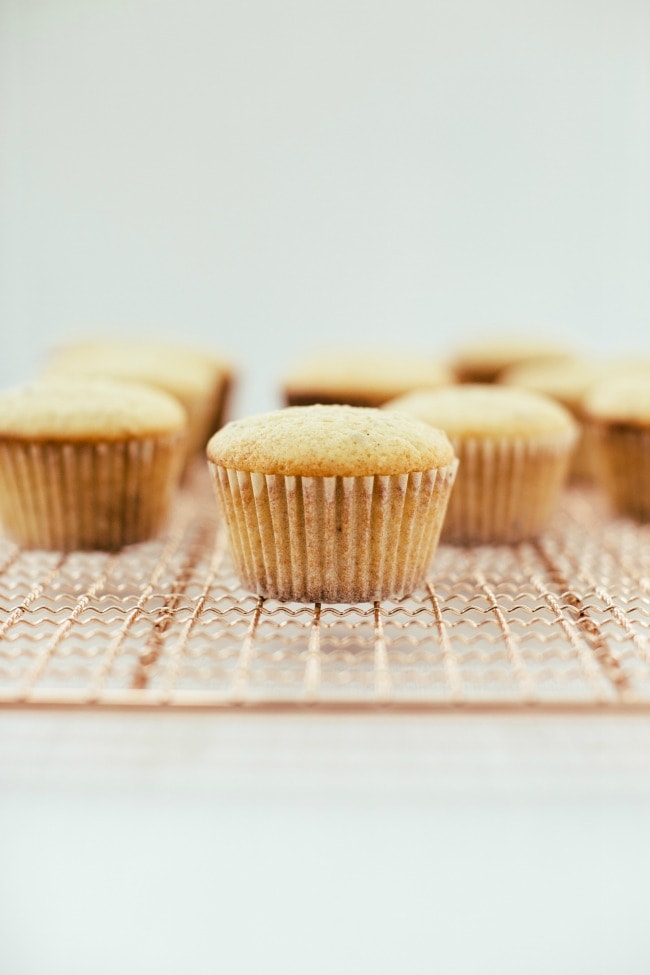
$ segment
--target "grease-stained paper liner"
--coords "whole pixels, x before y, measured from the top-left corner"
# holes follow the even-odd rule
[[[596,467],[599,479],[613,507],[618,513],[628,515],[642,521],[650,521],[650,431],[637,427],[620,424],[611,425],[594,423],[592,429],[596,452]]]
[[[233,559],[243,585],[262,596],[296,601],[357,602],[378,600],[408,594],[423,581],[439,537],[457,466],[457,461],[438,470],[390,476],[344,477],[300,477],[241,472],[210,463],[216,490],[227,525]]]
[[[460,463],[460,471],[448,509],[442,535],[442,541],[461,544],[513,543],[539,535],[553,513],[566,478],[575,436],[573,432],[569,435],[557,436],[534,442],[508,439],[467,439],[462,441],[451,438]]]
[[[222,382],[217,392],[213,403],[209,425],[209,433],[207,440],[219,429],[225,424],[229,412],[234,383],[233,377],[231,373],[226,373],[222,378]],[[205,443],[202,448],[205,449]]]
[[[587,482],[593,482],[597,476],[596,468],[594,435],[590,426],[582,416],[576,414],[575,418],[580,425],[580,433],[573,454],[570,467],[570,478],[576,481]]]
[[[25,442],[10,440],[0,443],[0,517],[8,534],[23,547],[58,550],[93,549],[114,550],[128,544],[149,539],[158,532],[167,516],[182,464],[185,435],[175,435],[95,443]]]
[[[211,436],[224,424],[229,406],[233,383],[232,376],[224,374],[219,383],[214,388],[210,396],[198,396],[192,401],[186,400],[183,404],[187,414],[188,432],[186,448],[186,459],[188,464],[194,459],[197,453],[204,454],[206,445]]]

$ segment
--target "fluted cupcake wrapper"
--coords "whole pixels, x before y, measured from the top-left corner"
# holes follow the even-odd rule
[[[613,426],[594,424],[592,431],[595,446],[597,474],[612,506],[618,513],[628,515],[642,521],[650,521],[650,431],[641,428],[612,425]]]
[[[157,533],[167,516],[182,464],[185,437],[176,435],[95,443],[25,442],[14,440],[0,442],[0,517],[8,534],[23,547],[60,550],[91,549],[115,550],[127,544],[149,539]]]
[[[595,450],[593,434],[588,424],[579,417],[575,417],[581,425],[580,432],[572,458],[570,468],[570,476],[574,481],[593,482],[596,476],[594,456]]]
[[[442,535],[442,541],[463,544],[513,543],[536,536],[544,528],[557,504],[561,490],[565,482],[575,437],[573,433],[567,436],[549,438],[535,442],[507,439],[471,439],[452,441],[460,463],[460,471],[449,505]]]
[[[219,385],[215,387],[210,396],[197,397],[195,401],[187,401],[183,404],[187,414],[188,422],[188,435],[186,449],[187,462],[191,462],[198,453],[203,454],[208,440],[212,434],[224,424],[229,403],[232,386],[232,378],[228,375],[223,377]]]
[[[457,462],[436,470],[392,476],[346,477],[310,477],[269,475],[237,471],[210,463],[216,491],[226,522],[234,561],[243,585],[260,595],[286,600],[341,602],[371,601],[408,594],[423,581],[438,541],[457,466]]]

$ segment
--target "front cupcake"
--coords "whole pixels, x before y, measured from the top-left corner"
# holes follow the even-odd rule
[[[22,547],[70,551],[74,549],[117,549],[126,544],[143,541],[156,534],[166,517],[183,462],[186,438],[186,418],[182,407],[170,396],[148,387],[116,382],[70,380],[37,382],[0,393],[0,519],[7,533]]]
[[[546,525],[557,503],[577,436],[577,426],[567,410],[547,397],[521,389],[489,385],[462,385],[433,391],[414,393],[386,404],[388,409],[402,411],[446,431],[461,462],[459,476],[449,507],[442,540],[461,544],[512,543],[536,536]]]
[[[372,601],[405,595],[422,583],[438,541],[458,462],[446,435],[412,418],[370,408],[315,405],[289,408],[232,422],[212,437],[206,449],[217,495],[227,525],[234,562],[243,584],[260,595],[284,600],[342,602]]]

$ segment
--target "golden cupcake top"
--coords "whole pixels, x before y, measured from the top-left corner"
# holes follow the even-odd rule
[[[435,387],[452,381],[451,373],[447,367],[424,355],[344,349],[322,353],[299,364],[284,378],[284,389],[287,394],[320,392],[330,396],[354,394],[391,398],[412,389],[424,387]]]
[[[39,441],[113,441],[132,438],[140,438],[184,431],[186,424],[185,412],[176,399],[159,390],[147,386],[99,380],[66,379],[44,380],[0,392],[0,438]]]
[[[477,381],[494,381],[506,368],[528,361],[559,361],[569,357],[569,351],[560,343],[534,338],[499,336],[492,338],[480,339],[468,342],[458,348],[453,360],[454,371],[460,376],[467,375]]]
[[[428,391],[418,391],[396,399],[385,405],[384,410],[401,411],[443,430],[452,438],[524,438],[533,436],[575,433],[576,425],[570,413],[557,402],[541,394],[520,388],[480,384],[465,384]]]
[[[230,366],[210,355],[189,347],[136,338],[97,338],[64,345],[55,349],[46,367],[46,375],[69,375],[87,377],[101,377],[148,384],[160,388],[182,400],[200,393],[210,394],[216,384],[232,375]]]
[[[292,407],[231,422],[215,434],[208,443],[207,453],[210,460],[221,466],[241,471],[288,476],[354,476],[391,475],[430,470],[448,465],[454,460],[454,452],[445,434],[409,416],[371,408],[330,405]]]
[[[644,375],[640,374],[622,375],[606,380],[591,390],[584,402],[584,408],[588,416],[595,420],[604,422],[644,427],[650,425],[650,372]]]
[[[509,385],[519,386],[537,391],[556,399],[572,410],[579,410],[583,399],[595,385],[618,374],[641,372],[645,370],[650,374],[650,364],[641,360],[634,362],[627,362],[622,360],[604,361],[581,359],[568,359],[564,361],[531,361],[509,368],[500,378],[500,382]]]

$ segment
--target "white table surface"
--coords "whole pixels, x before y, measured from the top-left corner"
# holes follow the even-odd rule
[[[650,720],[638,717],[415,716],[379,715],[357,716],[51,712],[0,713],[0,971],[5,975],[139,975],[395,973],[647,975],[650,970],[650,924],[646,897],[650,864]]]

